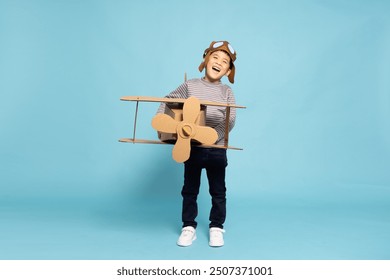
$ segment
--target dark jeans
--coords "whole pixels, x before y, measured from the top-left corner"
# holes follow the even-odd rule
[[[212,206],[209,218],[210,222],[209,226],[223,228],[226,216],[226,197],[225,174],[227,164],[226,149],[192,147],[190,158],[185,162],[184,173],[184,185],[181,193],[183,198],[182,219],[183,223],[183,227],[188,226],[192,226],[196,228],[197,224],[196,219],[198,212],[197,198],[200,186],[202,169],[205,168],[209,184],[209,192],[212,198]]]

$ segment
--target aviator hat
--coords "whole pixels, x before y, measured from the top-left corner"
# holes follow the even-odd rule
[[[211,54],[212,53],[219,50],[225,51],[230,57],[231,60],[230,65],[231,63],[230,68],[231,72],[228,76],[229,81],[233,84],[234,83],[235,69],[234,63],[233,63],[236,59],[236,52],[230,44],[226,41],[213,41],[208,48],[204,51],[202,64],[200,64],[198,68],[201,73],[206,65]]]

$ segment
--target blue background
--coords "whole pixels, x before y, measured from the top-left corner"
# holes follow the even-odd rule
[[[0,0],[0,173],[0,259],[390,259],[390,171],[390,5],[388,1],[248,1],[88,1]],[[180,232],[181,191],[183,167],[171,160],[171,146],[118,143],[119,138],[132,136],[134,104],[118,100],[125,95],[164,96],[183,82],[185,71],[190,79],[202,76],[197,70],[203,51],[212,40],[229,40],[238,52],[236,82],[232,87],[238,103],[249,108],[239,111],[235,129],[231,133],[231,145],[243,147],[244,151],[229,151],[228,183],[228,215],[224,248],[212,249],[207,246],[208,211],[210,207],[207,180],[203,177],[200,204],[198,240],[188,249],[174,245]],[[137,134],[141,138],[157,138],[149,123],[159,104],[141,103]]]

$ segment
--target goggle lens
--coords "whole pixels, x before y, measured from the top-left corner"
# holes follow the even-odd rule
[[[231,53],[234,54],[235,54],[235,50],[233,48],[229,43],[228,46],[228,47]]]
[[[225,43],[223,42],[216,42],[215,44],[214,42],[213,48],[217,48],[223,45]]]

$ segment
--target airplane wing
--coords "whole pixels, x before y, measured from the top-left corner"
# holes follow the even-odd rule
[[[119,142],[126,143],[132,143],[155,144],[163,144],[172,145],[176,143],[169,142],[165,142],[157,140],[148,140],[142,139],[126,138],[123,138],[119,139]],[[234,146],[215,145],[204,145],[196,144],[197,146],[215,148],[227,149],[238,150],[243,150],[242,148],[232,147]]]
[[[124,96],[119,100],[126,101],[149,102],[170,103],[183,103],[188,99],[174,98],[164,98],[145,96]],[[211,106],[228,107],[241,108],[247,108],[244,106],[242,106],[234,104],[220,103],[202,100],[200,100],[200,104],[202,105]]]

